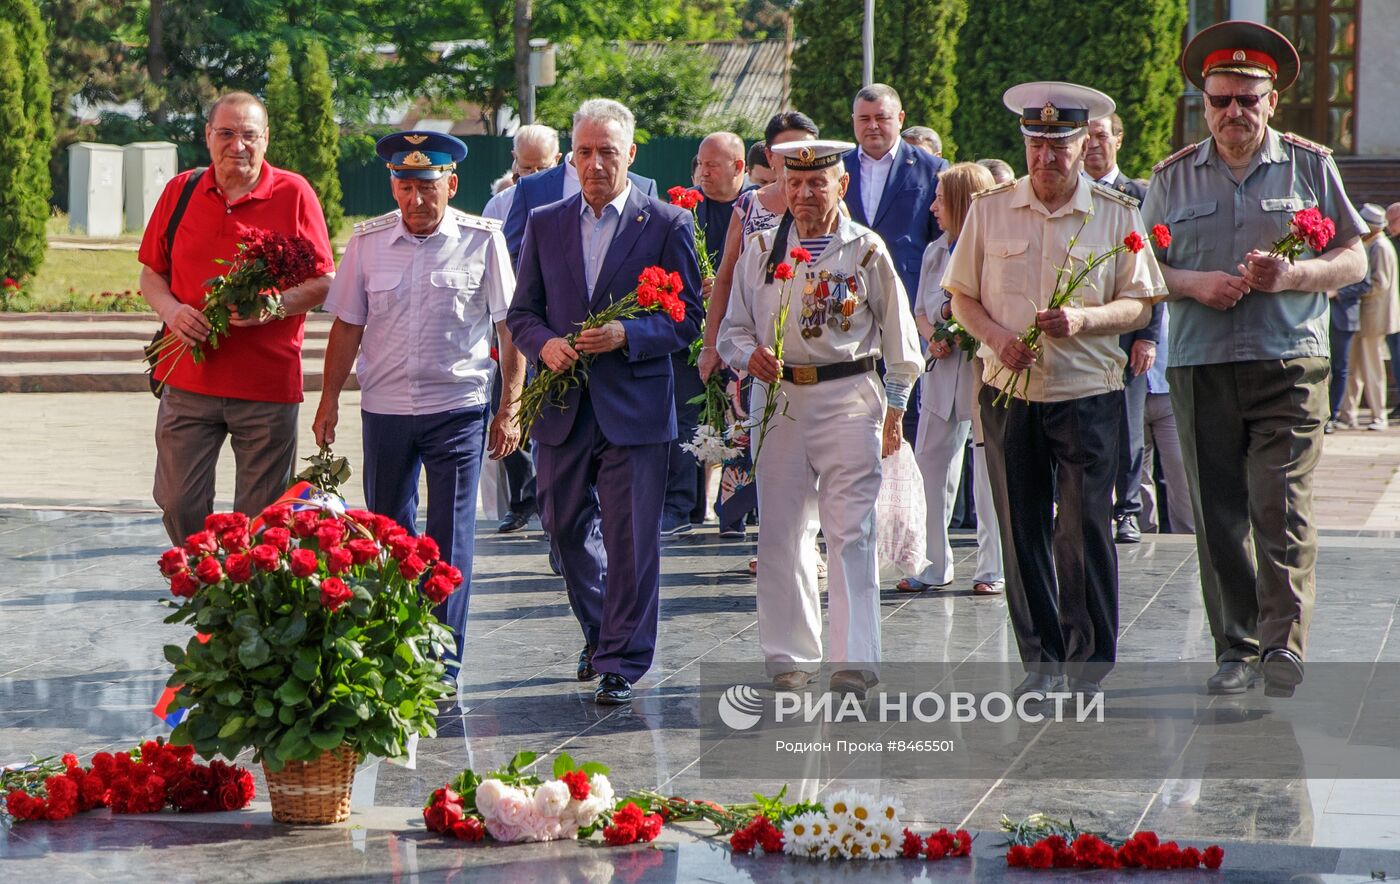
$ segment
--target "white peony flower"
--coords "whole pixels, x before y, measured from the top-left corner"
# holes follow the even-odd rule
[[[492,838],[503,843],[514,843],[522,840],[520,829],[504,824],[497,818],[487,816],[483,819],[485,827]]]
[[[533,797],[527,792],[517,788],[506,787],[496,804],[494,816],[507,826],[518,827],[522,825],[527,815],[533,807]]]
[[[541,816],[557,819],[569,804],[571,800],[570,794],[567,784],[557,780],[552,780],[542,784],[536,788],[534,799],[535,810]]]
[[[572,810],[576,818],[578,827],[585,827],[591,825],[603,811],[610,807],[610,800],[604,801],[595,793],[590,792],[590,796],[582,802],[577,802]]]
[[[478,785],[475,795],[475,802],[477,808],[483,816],[488,817],[494,814],[497,804],[507,787],[499,779],[487,779]]]

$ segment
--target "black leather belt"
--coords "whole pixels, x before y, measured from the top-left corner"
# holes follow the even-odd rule
[[[798,385],[810,385],[860,374],[875,370],[878,358],[872,355],[854,361],[815,366],[783,366],[782,371],[782,379]]]

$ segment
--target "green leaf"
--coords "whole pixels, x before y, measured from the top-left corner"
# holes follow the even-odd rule
[[[293,724],[297,717],[295,709],[291,706],[283,705],[278,709],[277,716],[279,722],[284,725],[289,725]]]
[[[591,777],[600,774],[606,776],[610,774],[610,768],[606,765],[600,762],[594,761],[589,761],[581,765],[580,769]]]
[[[319,668],[316,662],[312,662],[308,663],[304,658],[300,657],[293,663],[292,672],[299,679],[306,682],[311,682],[316,678],[319,672]]]
[[[177,666],[183,663],[185,658],[185,653],[183,649],[176,645],[164,645],[164,655],[167,661]]]
[[[290,645],[298,642],[305,636],[307,629],[307,620],[302,612],[297,611],[292,617],[290,622],[282,633],[279,641],[283,644]]]
[[[231,737],[235,734],[242,728],[244,721],[243,717],[239,716],[234,716],[227,721],[219,731],[217,735],[219,739],[226,739]]]
[[[537,757],[537,753],[526,751],[519,751],[508,764],[508,770],[512,773],[519,773],[523,768],[527,767],[535,761]]]
[[[556,757],[553,766],[553,777],[558,780],[565,774],[575,769],[575,765],[574,761],[570,755],[566,753],[562,753]]]
[[[346,638],[338,638],[335,642],[336,651],[343,657],[360,660],[364,655],[359,643]]]
[[[272,718],[276,714],[276,709],[273,703],[268,699],[264,697],[259,697],[254,700],[253,706],[254,711],[259,718],[268,719]]]
[[[270,648],[265,640],[260,635],[254,634],[239,645],[238,652],[239,661],[247,668],[252,669],[260,666],[267,662],[270,656]]]
[[[397,708],[399,715],[406,719],[412,718],[417,709],[417,703],[412,699],[405,699],[399,703]]]
[[[294,678],[287,681],[276,692],[276,698],[286,706],[295,706],[305,701],[307,696],[305,683]]]
[[[344,743],[344,730],[338,726],[331,730],[314,732],[310,735],[309,740],[311,744],[322,750],[332,750]]]
[[[236,687],[232,687],[220,692],[218,696],[219,702],[225,706],[236,707],[241,703],[243,696],[243,691]]]

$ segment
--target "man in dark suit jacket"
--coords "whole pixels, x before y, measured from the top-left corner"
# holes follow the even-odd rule
[[[917,294],[918,279],[925,247],[942,233],[931,211],[939,173],[948,167],[948,162],[909,144],[900,137],[904,114],[898,93],[886,84],[873,84],[858,91],[853,104],[853,129],[859,148],[842,158],[850,181],[844,198],[852,219],[874,231],[883,239],[892,257],[912,310]],[[919,418],[918,385],[914,387],[904,417],[904,436],[914,442]]]
[[[602,675],[594,700],[602,704],[630,702],[633,682],[647,672],[653,659],[659,615],[659,539],[669,451],[676,429],[671,354],[687,347],[698,335],[703,311],[691,213],[645,195],[625,174],[635,155],[633,114],[615,100],[595,99],[585,102],[574,116],[573,152],[582,192],[531,212],[522,245],[516,291],[506,322],[521,353],[555,371],[563,371],[588,355],[587,379],[567,392],[563,407],[546,407],[531,429],[536,445],[539,510],[586,641],[577,669],[580,681]],[[686,315],[679,323],[661,311],[579,332],[572,347],[565,338],[589,315],[632,292],[642,271],[653,265],[681,274]]]
[[[561,163],[547,170],[527,176],[517,182],[514,198],[503,226],[503,230],[512,262],[518,269],[522,242],[528,217],[531,210],[577,194],[579,190],[579,176],[573,164],[574,157],[572,151]],[[655,180],[630,173],[626,177],[646,196],[656,196],[657,190]]]
[[[1139,517],[1142,509],[1140,488],[1143,469],[1151,471],[1151,464],[1144,464],[1144,422],[1148,390],[1147,374],[1155,360],[1163,322],[1164,302],[1154,304],[1151,318],[1144,328],[1120,335],[1120,345],[1128,357],[1124,381],[1124,423],[1120,438],[1119,469],[1115,487],[1114,519],[1116,543],[1140,543]],[[1147,182],[1129,178],[1118,168],[1116,157],[1125,137],[1121,117],[1115,114],[1089,122],[1083,166],[1084,173],[1097,182],[1134,198],[1140,205],[1146,194]]]

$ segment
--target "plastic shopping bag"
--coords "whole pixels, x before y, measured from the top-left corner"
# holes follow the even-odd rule
[[[882,460],[882,481],[877,503],[876,515],[878,560],[882,571],[893,570],[905,576],[918,574],[926,563],[926,508],[922,478],[909,442],[904,441],[896,453]]]

